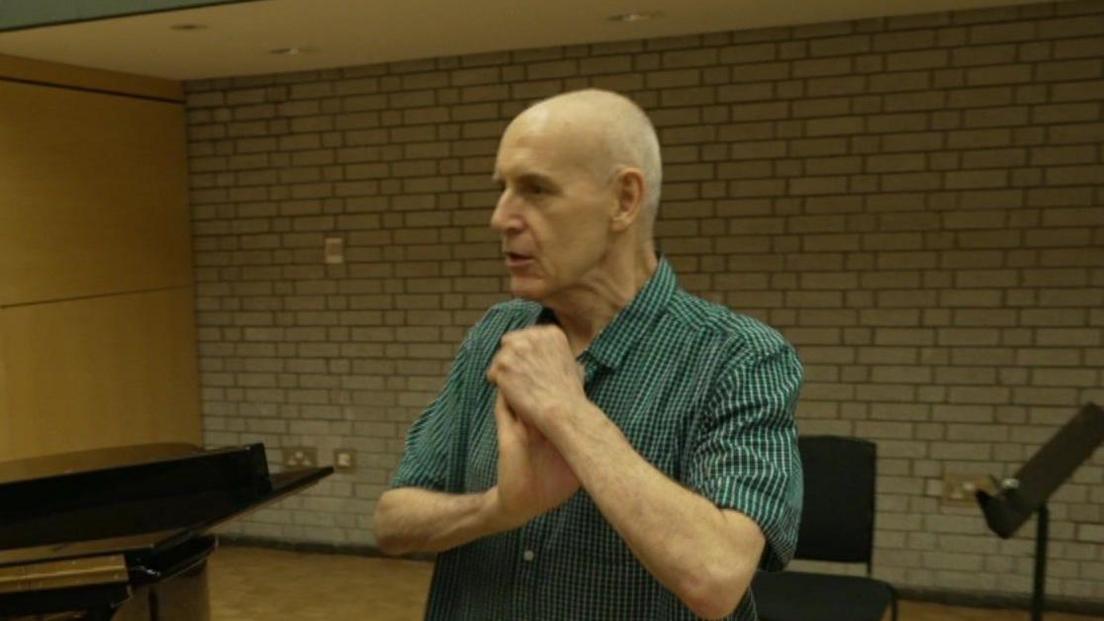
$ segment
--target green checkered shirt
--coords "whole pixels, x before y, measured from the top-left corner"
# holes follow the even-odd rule
[[[645,286],[578,358],[585,368],[586,395],[615,422],[638,453],[673,480],[713,501],[717,506],[736,510],[752,518],[766,535],[767,549],[761,562],[766,569],[780,569],[793,555],[801,508],[802,482],[793,415],[803,371],[794,351],[777,332],[755,320],[693,296],[678,287],[676,276],[667,261],[661,259],[658,269]],[[509,621],[671,620],[694,619],[695,615],[643,568],[585,491],[580,491],[563,505],[516,530],[480,539],[439,554],[427,608],[427,620]],[[392,487],[417,487],[452,493],[479,492],[496,483],[497,441],[493,411],[496,390],[484,377],[504,333],[554,319],[550,312],[534,303],[517,300],[494,306],[464,340],[442,392],[410,429],[405,453],[392,482]],[[757,618],[752,597],[746,597],[731,619],[751,621]]]

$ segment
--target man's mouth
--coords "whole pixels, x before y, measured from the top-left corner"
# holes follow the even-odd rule
[[[505,256],[507,267],[521,267],[532,261],[532,257],[524,254],[511,252],[505,252]]]

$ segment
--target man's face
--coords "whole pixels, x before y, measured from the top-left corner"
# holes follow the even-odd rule
[[[554,302],[563,295],[584,291],[601,272],[610,241],[610,218],[616,207],[616,199],[605,171],[595,164],[596,140],[589,140],[582,129],[568,130],[539,113],[531,114],[512,123],[504,135],[499,148],[494,176],[502,191],[491,219],[491,227],[500,234],[512,295],[544,303]]]

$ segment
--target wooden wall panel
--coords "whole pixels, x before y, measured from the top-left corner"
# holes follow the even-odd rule
[[[0,222],[0,306],[191,284],[184,120],[181,104],[55,87],[0,81]]]
[[[6,386],[6,367],[3,344],[3,328],[0,328],[0,462],[7,460],[14,444],[12,433],[14,425],[12,416],[9,410]],[[0,326],[2,326],[6,310],[0,309]]]
[[[0,54],[0,78],[7,78],[68,86],[86,89],[104,90],[120,93],[180,101],[184,99],[182,83],[176,81],[104,70],[43,61]]]
[[[0,423],[0,461],[67,451],[163,441],[201,442],[192,288],[178,289],[86,299],[0,310],[0,360],[6,360],[7,391],[5,423]]]

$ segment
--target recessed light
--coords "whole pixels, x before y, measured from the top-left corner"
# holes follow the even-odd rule
[[[295,46],[293,47],[288,47],[269,50],[269,53],[274,55],[293,56],[318,52],[317,48],[309,46]]]
[[[633,12],[609,16],[608,21],[622,22],[626,23],[644,21],[659,17],[660,13],[657,11],[653,11],[649,12]]]
[[[178,24],[170,25],[170,29],[178,31],[194,31],[207,29],[207,26],[205,24],[193,23],[182,23]]]

